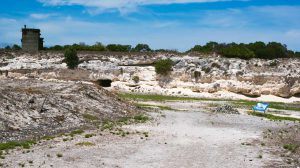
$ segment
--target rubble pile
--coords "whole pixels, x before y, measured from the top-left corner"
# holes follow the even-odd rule
[[[215,113],[219,113],[232,114],[240,114],[238,110],[229,105],[223,105],[219,107],[217,107],[214,111]]]

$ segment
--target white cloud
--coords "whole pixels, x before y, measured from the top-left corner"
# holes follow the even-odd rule
[[[90,11],[92,11],[92,13],[98,12],[102,12],[108,10],[112,10],[116,9],[120,11],[121,12],[129,12],[136,8],[137,6],[150,5],[161,5],[174,4],[195,3],[215,2],[224,1],[234,1],[232,0],[37,0],[40,2],[46,5],[57,6],[74,5],[78,5],[83,6],[90,8],[96,8]],[[247,1],[245,0],[238,0],[241,1]]]
[[[30,17],[34,19],[46,19],[50,17],[56,15],[54,14],[50,14],[36,13],[32,13],[34,14],[30,14]]]
[[[294,38],[295,38],[299,39],[300,37],[300,29],[298,30],[290,30],[285,33],[287,37]]]
[[[300,11],[300,6],[262,6],[258,7],[250,7],[234,9],[214,10],[207,10],[199,14],[199,19],[197,22],[199,25],[212,28],[240,28],[245,29],[247,28],[264,30],[273,29],[281,30],[285,31],[288,29],[295,29],[300,28],[300,16],[299,9]]]

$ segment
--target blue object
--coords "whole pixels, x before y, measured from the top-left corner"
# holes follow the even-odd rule
[[[252,109],[255,111],[264,112],[265,113],[269,106],[269,103],[257,103],[257,104],[255,107],[254,105]]]

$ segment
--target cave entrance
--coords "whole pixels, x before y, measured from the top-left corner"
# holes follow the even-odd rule
[[[97,82],[97,84],[103,87],[111,87],[112,80],[108,79],[98,79]]]

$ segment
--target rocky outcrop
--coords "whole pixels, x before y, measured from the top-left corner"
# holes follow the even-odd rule
[[[82,61],[78,70],[71,71],[66,69],[66,65],[62,61],[62,53],[52,53],[45,52],[35,55],[31,55],[24,53],[16,53],[2,54],[2,59],[0,62],[0,71],[9,71],[9,77],[14,78],[28,78],[49,79],[94,81],[100,79],[110,79],[113,81],[112,86],[113,89],[135,92],[150,93],[160,93],[167,89],[171,90],[177,88],[189,89],[193,93],[203,92],[214,93],[221,91],[228,91],[250,97],[258,97],[262,95],[273,95],[288,98],[300,94],[300,59],[287,59],[269,60],[253,59],[249,60],[231,59],[220,57],[204,56],[200,57],[191,55],[181,56],[162,54],[141,54],[130,55],[127,53],[78,53]],[[171,58],[174,64],[172,73],[166,77],[157,76],[152,65],[157,59]],[[139,82],[135,83],[132,78],[135,76],[139,77]],[[4,75],[0,75],[0,78],[4,78]]]

